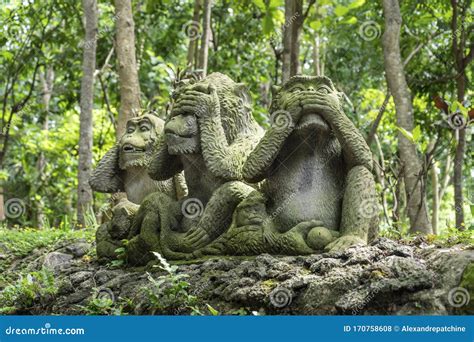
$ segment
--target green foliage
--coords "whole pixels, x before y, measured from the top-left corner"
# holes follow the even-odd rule
[[[57,294],[58,288],[56,284],[54,274],[50,271],[46,269],[42,269],[41,271],[29,273],[24,275],[20,275],[19,279],[14,283],[4,288],[0,293],[0,314],[9,314],[22,311],[27,312],[35,307],[41,306]]]
[[[111,267],[116,268],[120,267],[127,264],[128,257],[127,256],[127,246],[129,242],[130,241],[126,239],[122,240],[122,247],[117,248],[115,251],[117,258],[116,260],[112,260],[110,264]]]
[[[117,301],[113,298],[107,295],[101,295],[101,290],[97,288],[94,288],[93,291],[94,294],[87,304],[86,306],[80,306],[81,310],[88,315],[112,315],[121,316],[129,314],[127,313],[133,311],[134,305],[132,299],[123,298],[119,298]]]
[[[157,277],[156,279],[149,273],[147,273],[150,285],[144,288],[146,294],[149,301],[152,314],[158,313],[173,314],[179,314],[182,312],[191,311],[192,314],[201,314],[197,305],[197,297],[189,294],[190,284],[185,279],[190,276],[186,274],[178,273],[178,266],[169,264],[166,259],[161,256],[161,254],[154,252],[154,254],[160,262],[159,268],[165,272],[165,274]]]
[[[474,247],[474,230],[469,230],[461,231],[453,227],[452,228],[448,228],[437,235],[430,234],[425,237],[415,234],[407,234],[408,227],[402,230],[391,228],[390,227],[380,232],[381,236],[400,241],[400,242],[408,244],[419,242],[423,242],[441,247],[450,247],[456,245],[462,245],[466,248],[470,248]]]
[[[0,227],[0,245],[5,246],[9,254],[20,257],[24,257],[28,255],[35,249],[44,248],[52,249],[57,242],[62,241],[83,238],[90,242],[94,241],[95,233],[92,229],[75,230],[68,227],[65,229],[35,229],[31,228],[13,229],[9,229],[4,227]]]

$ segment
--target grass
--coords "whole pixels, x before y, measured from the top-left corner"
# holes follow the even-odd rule
[[[28,228],[14,229],[0,227],[0,252],[3,246],[6,250],[4,253],[18,257],[23,257],[27,256],[36,249],[52,247],[61,241],[78,239],[83,238],[90,242],[94,241],[95,231],[91,229],[74,230],[72,229],[57,229],[53,228],[41,229]]]
[[[15,272],[8,272],[9,267],[15,259],[26,257],[30,255],[36,250],[41,249],[45,249],[46,251],[53,250],[56,245],[61,242],[71,240],[84,239],[89,242],[95,241],[95,229],[88,229],[76,230],[69,228],[48,228],[44,229],[24,228],[7,228],[0,225],[0,254],[3,254],[6,258],[0,260],[0,289],[15,280],[18,273],[24,270],[15,270]]]

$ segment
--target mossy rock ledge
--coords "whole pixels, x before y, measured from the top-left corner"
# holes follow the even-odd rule
[[[197,298],[197,306],[205,308],[209,305],[220,314],[299,315],[332,315],[336,314],[359,315],[427,315],[474,314],[474,249],[460,245],[448,248],[440,248],[424,244],[406,245],[384,238],[379,238],[368,246],[354,246],[343,252],[316,254],[308,256],[274,256],[266,254],[254,257],[214,257],[178,264],[178,272],[187,274],[188,292]],[[58,293],[30,309],[19,309],[15,314],[84,314],[84,309],[99,290],[118,302],[124,299],[133,304],[125,309],[124,314],[190,314],[189,307],[166,308],[151,310],[145,288],[151,286],[150,276],[156,278],[165,272],[151,264],[142,268],[113,267],[100,264],[86,255],[84,248],[96,248],[80,241],[70,242],[58,247],[53,251],[36,251],[24,259],[12,260],[6,272],[34,271],[46,266],[53,270],[58,286]]]

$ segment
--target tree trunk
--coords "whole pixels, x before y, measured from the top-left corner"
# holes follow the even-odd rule
[[[290,66],[290,77],[300,73],[301,72],[299,59],[300,49],[300,38],[301,34],[302,26],[304,19],[302,12],[303,10],[303,0],[293,0],[293,8],[291,22],[290,26],[291,28],[291,33]]]
[[[397,125],[410,133],[414,126],[413,111],[410,92],[406,80],[403,67],[400,50],[400,31],[402,20],[398,0],[384,0],[383,5],[385,21],[385,31],[383,37],[383,47],[385,67],[387,82],[394,99],[397,118]],[[416,151],[416,146],[412,143],[402,134],[398,132],[398,145],[405,183],[405,187],[407,199],[407,211],[410,222],[410,232],[426,234],[431,233],[432,231],[427,212],[424,187],[424,177],[422,170],[421,162]]]
[[[289,28],[290,23],[293,16],[293,3],[292,5],[293,0],[285,0],[285,23],[282,30],[282,43],[283,47],[282,56],[282,83],[286,82],[290,78],[291,72],[291,31]]]
[[[138,77],[138,69],[136,60],[135,41],[134,22],[131,7],[131,0],[115,0],[116,26],[116,49],[118,61],[118,69],[120,89],[120,106],[117,123],[117,130],[116,135],[119,140],[125,131],[126,123],[129,118],[139,115],[140,111],[140,89]]]
[[[451,0],[452,14],[451,28],[452,30],[452,50],[455,63],[457,77],[456,78],[457,98],[458,102],[463,103],[465,95],[467,81],[466,68],[474,56],[473,47],[471,46],[468,56],[464,56],[464,52],[466,44],[466,13],[471,1],[465,1],[463,7],[458,6],[458,0]],[[465,230],[464,214],[463,181],[463,169],[464,157],[466,146],[466,127],[461,127],[454,132],[457,138],[457,142],[454,161],[454,184],[455,218],[456,227],[460,230]]]
[[[198,65],[198,69],[200,69],[203,77],[207,76],[208,56],[209,44],[211,33],[211,27],[210,29],[211,20],[212,0],[204,0],[203,13],[202,30],[201,45],[199,53]]]
[[[439,182],[438,175],[437,171],[438,171],[437,163],[435,161],[432,168],[431,169],[432,191],[433,195],[432,200],[432,212],[431,221],[433,232],[433,234],[437,235],[438,233],[439,211]]]
[[[88,181],[91,173],[92,157],[93,131],[93,106],[94,76],[96,61],[96,38],[98,26],[98,13],[96,0],[83,0],[85,35],[85,41],[91,44],[84,44],[83,61],[83,74],[81,84],[80,106],[81,110],[80,117],[79,163],[78,164],[78,190],[77,213],[78,225],[84,227],[85,225],[85,214],[89,211],[92,201],[92,192]]]
[[[44,112],[44,116],[42,126],[42,131],[46,133],[49,129],[49,105],[53,88],[54,78],[54,70],[49,65],[41,76],[41,80],[43,99]],[[44,215],[44,204],[41,198],[37,203],[36,210],[37,210],[36,217],[37,224],[36,224],[38,228],[43,228],[46,217]],[[44,176],[44,168],[46,164],[46,160],[43,151],[41,151],[38,158],[37,165],[38,177],[40,181]]]
[[[191,37],[189,42],[187,56],[187,66],[192,70],[194,69],[195,65],[195,52],[198,47],[198,39],[194,39]],[[194,6],[193,19],[193,23],[199,23],[200,14],[201,8],[201,0],[195,0]]]
[[[316,34],[313,43],[313,60],[314,74],[317,76],[324,76],[321,72],[321,58],[320,60],[321,51],[320,53],[321,47],[320,42],[320,38],[318,34]]]

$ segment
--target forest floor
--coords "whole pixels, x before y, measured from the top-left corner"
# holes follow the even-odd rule
[[[108,264],[98,264],[95,253],[94,230],[44,229],[0,229],[0,314],[171,314],[175,315],[188,314],[206,315],[227,314],[239,315],[306,314],[474,314],[474,241],[470,233],[457,233],[439,237],[407,238],[396,241],[385,237],[379,238],[368,246],[357,246],[340,253],[325,253],[306,256],[273,256],[266,254],[254,257],[211,257],[184,263],[170,263],[159,259],[142,268],[127,268],[122,259]]]

